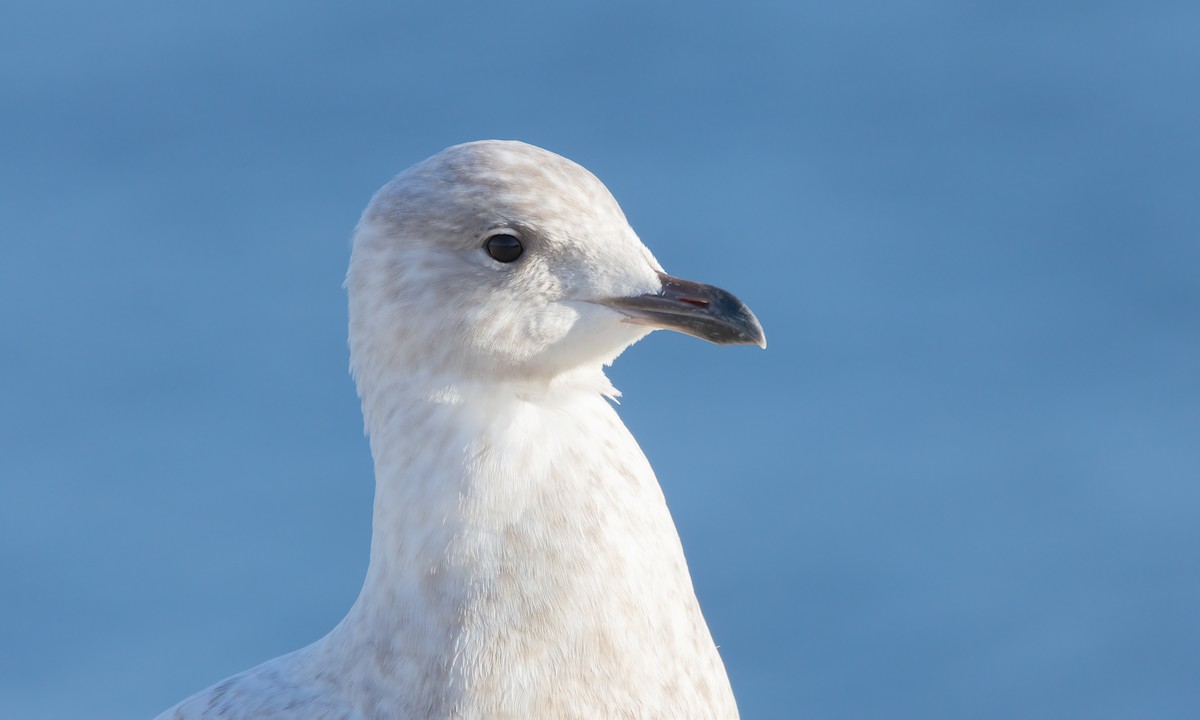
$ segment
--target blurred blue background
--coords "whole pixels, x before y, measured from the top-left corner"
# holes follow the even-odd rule
[[[576,159],[608,183],[642,237],[671,273],[728,287],[756,309],[771,347],[727,349],[660,332],[629,351],[610,372],[625,397],[620,411],[657,468],[683,537],[699,593],[746,718],[1178,718],[1200,715],[1200,4],[1193,2],[960,3],[523,4],[6,2],[0,10],[0,713],[4,718],[146,718],[213,681],[320,637],[356,596],[367,559],[372,469],[346,361],[343,279],[351,230],[371,193],[394,173],[452,143],[490,137],[523,139]]]

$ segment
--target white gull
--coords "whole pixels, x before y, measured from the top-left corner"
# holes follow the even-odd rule
[[[321,640],[211,686],[160,715],[160,720],[227,719],[384,720],[572,718],[737,718],[738,712],[723,665],[700,610],[675,527],[651,466],[606,399],[617,396],[602,367],[653,329],[670,328],[723,344],[765,343],[761,327],[746,306],[721,289],[669,277],[631,229],[617,203],[598,178],[567,159],[521,142],[483,141],[451,147],[402,173],[376,193],[357,226],[348,277],[351,361],[375,464],[376,490],[369,568],[361,593],[343,621]]]

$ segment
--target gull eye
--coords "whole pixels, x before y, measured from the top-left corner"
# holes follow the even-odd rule
[[[523,252],[523,246],[518,238],[509,234],[498,234],[488,238],[485,243],[485,249],[494,260],[504,263],[510,263],[518,259]]]

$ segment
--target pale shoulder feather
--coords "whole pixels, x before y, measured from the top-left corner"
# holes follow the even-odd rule
[[[157,716],[156,720],[364,720],[359,712],[346,702],[337,687],[337,678],[322,674],[299,672],[294,653],[273,660],[226,679],[192,696]]]

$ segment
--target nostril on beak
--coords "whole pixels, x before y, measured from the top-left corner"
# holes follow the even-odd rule
[[[704,308],[709,306],[709,301],[700,299],[689,298],[685,297],[681,297],[677,299],[681,302]]]

